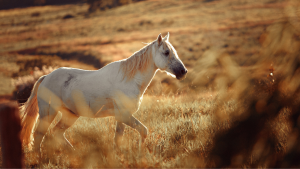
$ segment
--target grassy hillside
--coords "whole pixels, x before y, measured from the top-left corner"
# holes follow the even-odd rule
[[[141,42],[151,42],[161,33],[165,36],[169,31],[170,40],[189,72],[185,80],[179,81],[159,71],[147,91],[139,111],[133,115],[148,127],[149,134],[144,144],[139,144],[140,135],[134,130],[126,126],[121,151],[113,151],[113,140],[115,128],[115,121],[113,117],[98,119],[81,118],[67,132],[67,136],[76,148],[75,153],[67,149],[55,139],[55,132],[49,132],[43,145],[43,161],[38,163],[36,152],[26,151],[26,166],[51,168],[76,167],[238,167],[300,167],[299,162],[293,158],[299,154],[299,144],[295,141],[300,137],[298,122],[299,112],[299,52],[300,46],[298,13],[299,2],[295,0],[264,0],[260,1],[244,0],[195,0],[157,1],[144,1],[107,10],[88,13],[88,4],[33,7],[0,11],[0,60],[0,75],[3,80],[0,84],[0,94],[9,94],[15,89],[9,84],[10,80],[29,75],[18,83],[26,83],[26,78],[32,78],[37,71],[35,67],[43,70],[41,74],[50,72],[45,68],[65,66],[87,69],[98,69],[113,61],[127,58],[145,45]]]
[[[165,34],[170,31],[170,40],[176,49],[179,55],[187,67],[192,70],[197,60],[202,57],[204,52],[214,48],[221,48],[231,56],[238,65],[245,66],[252,65],[257,58],[262,46],[263,35],[268,25],[282,22],[286,20],[285,1],[266,1],[261,2],[235,1],[170,1],[164,2],[154,1],[140,2],[105,11],[91,13],[87,12],[88,4],[76,5],[50,6],[5,10],[0,11],[0,20],[1,26],[0,35],[0,51],[2,55],[9,64],[13,64],[16,69],[7,71],[9,77],[15,77],[28,74],[37,65],[40,69],[43,65],[52,66],[70,66],[88,69],[98,69],[109,62],[129,57],[134,52],[144,46],[143,42],[153,41],[159,33]],[[2,69],[6,70],[4,65]]]

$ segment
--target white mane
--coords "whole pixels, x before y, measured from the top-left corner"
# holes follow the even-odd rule
[[[152,43],[153,45],[155,41],[153,42],[148,44],[138,51],[133,54],[133,55],[126,59],[121,61],[121,65],[120,68],[124,73],[124,77],[127,77],[128,80],[134,77],[134,76],[137,72],[138,71],[144,72],[148,67],[151,62],[152,58],[151,51]]]

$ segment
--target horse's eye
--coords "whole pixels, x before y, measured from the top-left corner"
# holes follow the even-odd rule
[[[167,50],[167,52],[166,50],[164,54],[167,56],[169,56],[169,50]]]

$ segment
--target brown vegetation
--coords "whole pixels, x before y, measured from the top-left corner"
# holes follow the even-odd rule
[[[298,1],[271,0],[255,1],[248,0],[188,1],[145,1],[104,11],[97,11],[93,13],[86,13],[89,4],[81,5],[51,6],[30,8],[19,10],[0,11],[0,23],[3,28],[0,32],[0,52],[6,65],[0,65],[1,76],[8,79],[31,74],[29,80],[18,80],[17,84],[26,86],[34,81],[36,72],[47,74],[50,66],[69,66],[88,69],[96,69],[110,62],[130,56],[134,52],[142,48],[142,43],[155,39],[159,33],[170,32],[170,41],[176,49],[180,58],[189,70],[187,78],[179,82],[159,71],[148,89],[138,112],[134,115],[149,128],[149,134],[144,144],[140,144],[140,135],[134,130],[126,126],[120,151],[113,151],[113,140],[115,128],[115,121],[113,117],[95,119],[81,118],[67,132],[66,136],[72,143],[77,151],[68,150],[56,137],[59,129],[48,132],[42,147],[43,161],[37,162],[37,152],[24,149],[26,167],[40,166],[45,168],[82,167],[242,167],[246,168],[261,167],[299,167],[299,123],[300,60],[299,53],[300,46]],[[68,14],[74,16],[63,18]],[[48,69],[41,67],[46,64]],[[36,65],[39,69],[33,70]]]
[[[90,6],[89,8],[89,12],[94,12],[98,9],[103,10],[114,8],[120,6],[127,5],[134,2],[144,1],[142,0],[87,0],[87,2]]]

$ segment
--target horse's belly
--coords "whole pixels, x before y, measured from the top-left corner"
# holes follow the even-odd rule
[[[92,117],[96,118],[101,117],[114,116],[114,105],[112,99],[97,99],[89,101],[88,99],[86,100],[78,100],[77,103],[75,98],[75,100],[71,99],[67,99],[63,102],[65,103],[65,107],[69,109],[75,114],[81,116],[88,117]]]
[[[97,118],[102,117],[113,116],[115,115],[114,110],[114,101],[112,99],[106,98],[104,102],[104,103],[100,104],[102,103],[94,103],[97,104],[94,108],[92,108],[93,110],[92,111],[94,112],[94,116]]]

